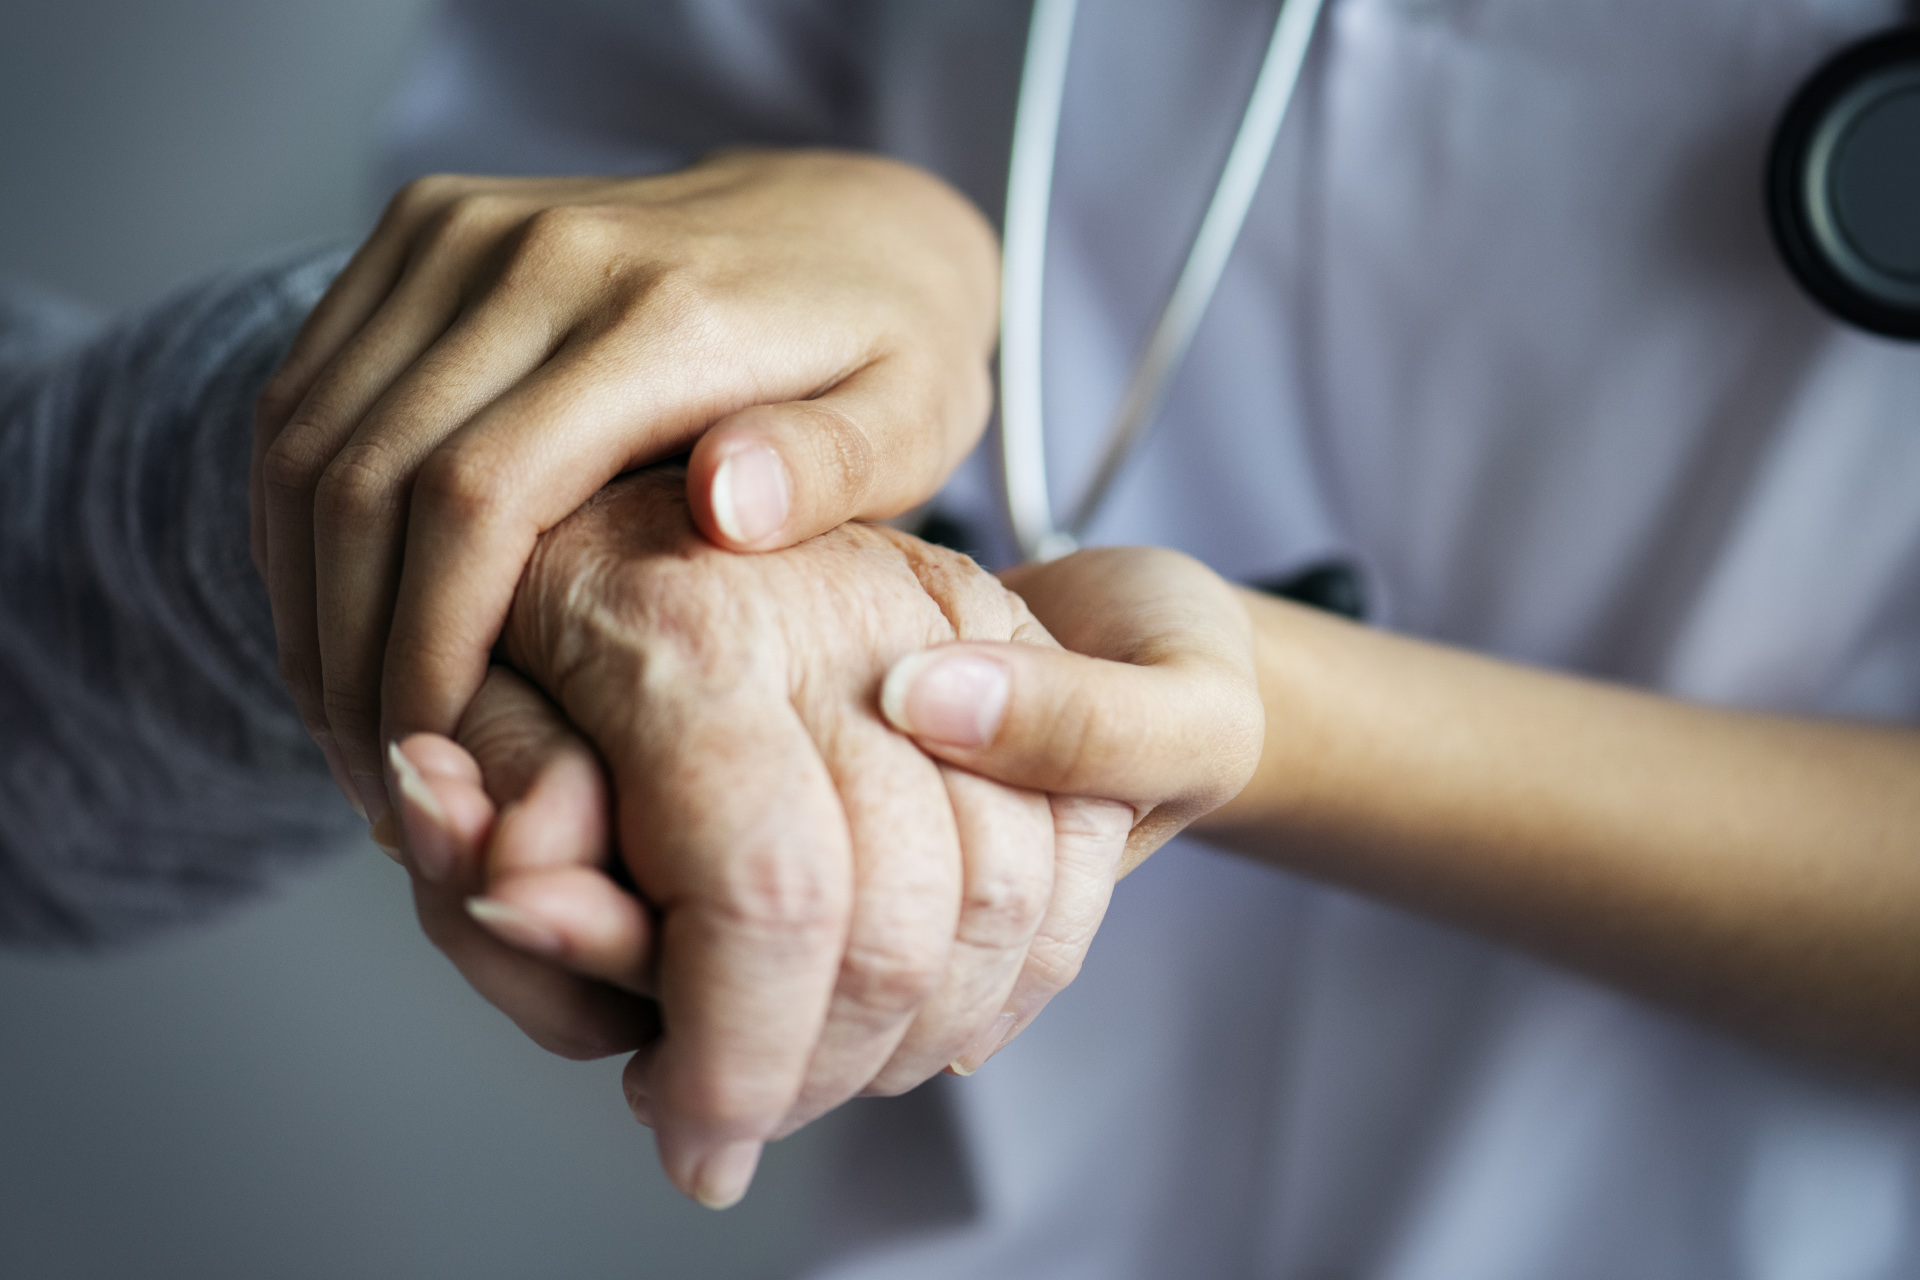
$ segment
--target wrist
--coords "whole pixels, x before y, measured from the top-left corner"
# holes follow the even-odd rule
[[[1337,713],[1348,676],[1339,652],[1361,626],[1245,588],[1235,588],[1252,622],[1254,665],[1266,721],[1260,759],[1248,784],[1232,799],[1196,822],[1192,831],[1200,837],[1238,848],[1270,854],[1294,837],[1325,827],[1336,780],[1333,774],[1345,749],[1335,735],[1354,728]]]

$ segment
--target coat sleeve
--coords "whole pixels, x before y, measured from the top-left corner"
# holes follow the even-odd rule
[[[253,892],[281,872],[347,846],[358,826],[279,684],[268,602],[248,555],[247,487],[252,401],[303,318],[345,259],[334,252],[259,267],[192,288],[114,325],[83,332],[69,310],[0,290],[0,941],[12,946],[89,946],[129,939],[202,915]]]

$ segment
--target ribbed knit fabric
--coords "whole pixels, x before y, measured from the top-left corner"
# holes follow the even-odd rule
[[[113,324],[94,328],[76,308],[22,291],[0,289],[0,943],[16,946],[92,946],[131,938],[205,914],[254,891],[280,871],[342,848],[358,827],[279,682],[268,602],[248,554],[247,476],[253,399],[345,255],[306,254],[197,285]]]

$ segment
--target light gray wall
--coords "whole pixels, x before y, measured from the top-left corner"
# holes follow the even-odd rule
[[[135,952],[83,961],[0,955],[0,1276],[10,1280],[193,1280],[589,1277],[759,1277],[776,1275],[805,1214],[821,1146],[816,1134],[777,1147],[747,1204],[718,1216],[680,1201],[657,1171],[649,1136],[625,1114],[615,1062],[582,1066],[546,1057],[471,994],[417,933],[401,874],[368,847],[224,922]],[[110,308],[146,300],[181,279],[302,240],[359,236],[382,201],[367,183],[369,139],[424,14],[420,0],[0,0],[0,276],[32,279]]]
[[[420,0],[7,0],[0,4],[0,275],[57,285],[104,306],[145,300],[171,284],[240,257],[311,239],[358,236],[381,202],[369,184],[366,154],[382,104],[409,53],[428,5]]]

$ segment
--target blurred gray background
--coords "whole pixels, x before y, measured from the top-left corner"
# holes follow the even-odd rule
[[[650,1137],[626,1116],[616,1062],[574,1065],[543,1055],[475,997],[417,933],[402,874],[369,846],[219,924],[131,952],[78,960],[0,954],[0,1277],[10,1280],[314,1277],[741,1277],[785,1275],[824,1142],[813,1132],[776,1147],[746,1204],[719,1216],[680,1201],[657,1170]],[[142,303],[191,276],[298,242],[362,236],[385,196],[372,188],[370,154],[384,106],[430,8],[423,0],[0,0],[0,277],[32,280],[108,309]]]

